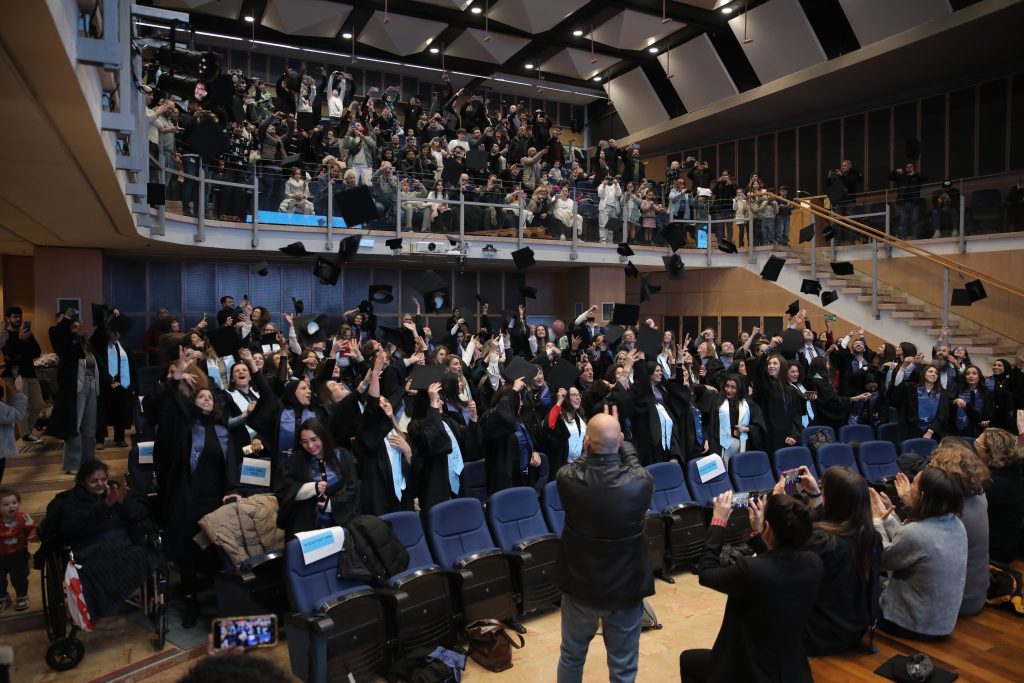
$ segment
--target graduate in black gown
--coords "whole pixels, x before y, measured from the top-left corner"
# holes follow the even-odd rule
[[[413,450],[413,474],[420,510],[425,511],[437,504],[458,497],[461,487],[459,476],[466,461],[473,460],[476,455],[468,446],[477,442],[477,415],[476,404],[471,401],[467,406],[467,424],[463,426],[445,407],[447,399],[440,383],[434,383],[425,392],[419,391],[412,402],[409,429],[409,440]]]

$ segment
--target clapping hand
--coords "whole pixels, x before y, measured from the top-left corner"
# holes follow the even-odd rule
[[[911,506],[916,502],[916,495],[913,490],[911,482],[905,473],[901,472],[896,475],[894,482],[896,491],[904,505]]]
[[[727,522],[732,512],[732,504],[733,492],[729,490],[713,498],[713,519]]]

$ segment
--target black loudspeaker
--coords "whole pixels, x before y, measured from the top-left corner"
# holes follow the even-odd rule
[[[163,206],[165,203],[165,186],[160,183],[147,183],[147,201],[150,206]]]

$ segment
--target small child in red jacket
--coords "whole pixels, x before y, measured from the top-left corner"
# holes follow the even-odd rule
[[[35,524],[28,514],[19,511],[21,495],[12,489],[0,489],[0,613],[10,607],[11,600],[7,587],[9,577],[16,593],[15,611],[23,611],[28,609],[29,563],[28,541],[35,538]]]

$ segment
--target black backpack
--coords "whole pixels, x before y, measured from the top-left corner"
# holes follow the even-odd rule
[[[1024,616],[1024,577],[1021,572],[1006,564],[990,561],[989,567],[990,573],[990,583],[987,595],[986,604],[995,607],[1004,606],[1018,616]]]

